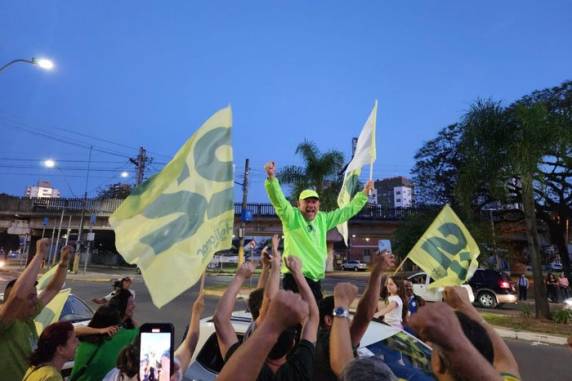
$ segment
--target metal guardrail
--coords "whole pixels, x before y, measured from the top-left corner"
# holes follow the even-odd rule
[[[32,198],[4,197],[0,196],[0,206],[6,211],[23,212],[55,211],[64,209],[68,211],[74,210],[80,212],[84,206],[84,199],[80,198]],[[386,208],[375,205],[368,205],[354,218],[365,220],[401,220],[416,213],[420,209],[410,208]],[[118,199],[87,199],[85,202],[85,211],[90,213],[103,214],[112,214],[124,200]],[[253,217],[263,217],[276,218],[276,213],[273,206],[268,203],[248,203],[246,209],[251,212]],[[242,213],[242,207],[241,203],[234,203],[234,214],[240,216]]]

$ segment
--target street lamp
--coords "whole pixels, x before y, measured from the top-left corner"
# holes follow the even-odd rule
[[[52,159],[47,159],[43,161],[43,166],[47,168],[54,168],[56,164],[56,162]]]
[[[41,68],[45,70],[49,71],[53,70],[55,66],[52,60],[45,58],[34,58],[30,59],[16,59],[11,61],[0,67],[0,72],[10,66],[16,63],[26,63],[36,65]]]
[[[129,173],[126,171],[122,171],[124,172],[121,172],[120,176],[123,178],[125,178],[129,177]]]

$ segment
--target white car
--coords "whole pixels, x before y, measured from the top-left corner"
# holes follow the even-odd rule
[[[434,380],[432,375],[430,362],[431,356],[431,349],[423,342],[404,331],[385,324],[371,321],[358,349],[359,357],[380,356],[399,378],[421,380]],[[197,348],[194,353],[191,365],[184,374],[184,380],[198,380],[209,381],[214,380],[224,365],[219,349],[212,317],[201,319],[200,328],[201,332]],[[234,312],[231,318],[231,322],[240,339],[252,320],[250,312]]]
[[[424,272],[419,272],[414,274],[407,277],[407,279],[411,282],[413,286],[413,290],[414,294],[422,298],[426,301],[433,302],[441,302],[443,299],[442,288],[429,289],[429,285],[433,280]],[[465,284],[461,286],[466,289],[468,293],[471,303],[473,303],[475,299],[471,285]]]

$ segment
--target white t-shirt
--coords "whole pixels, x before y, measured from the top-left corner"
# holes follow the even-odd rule
[[[401,329],[403,328],[402,321],[402,315],[403,303],[401,299],[398,295],[390,295],[388,298],[388,303],[396,302],[397,307],[395,308],[384,316],[384,322],[390,325]]]

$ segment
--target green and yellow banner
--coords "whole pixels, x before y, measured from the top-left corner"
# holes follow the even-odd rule
[[[44,329],[49,325],[58,321],[62,312],[65,303],[71,292],[71,289],[64,289],[59,292],[43,309],[34,319],[34,321],[38,335],[39,336]]]
[[[160,173],[154,176],[140,186],[124,201],[110,218],[110,224],[115,230],[117,250],[129,264],[136,264],[140,268],[154,304],[160,308],[191,287],[198,281],[214,253],[231,247],[234,214],[233,199],[233,161],[231,140],[232,113],[230,106],[217,112],[206,121],[179,150],[175,156]]]
[[[477,258],[480,253],[479,247],[467,229],[447,203],[410,252],[407,257],[415,263],[435,280],[429,287],[432,288],[459,285],[464,283],[471,278],[478,266]]]

